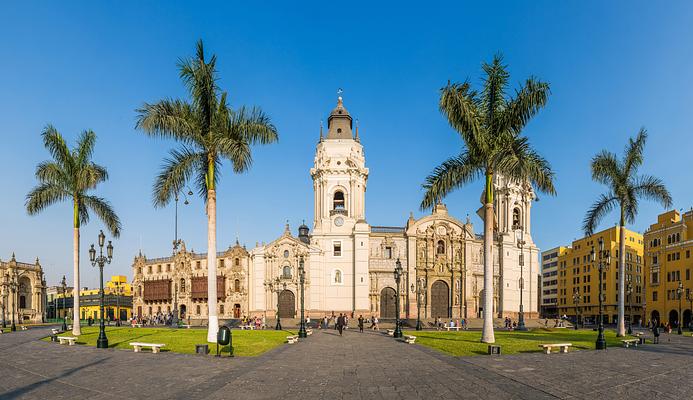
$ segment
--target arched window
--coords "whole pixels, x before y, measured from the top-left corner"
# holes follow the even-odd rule
[[[339,284],[343,283],[342,282],[342,274],[341,270],[336,270],[334,276],[334,283]]]
[[[345,207],[345,197],[343,192],[341,191],[337,191],[334,193],[333,200],[333,209],[336,210],[343,210]]]
[[[234,291],[236,292],[240,292],[240,280],[238,279],[237,278],[234,282]]]
[[[287,265],[283,267],[283,272],[282,274],[283,278],[288,279],[292,278],[291,277],[291,267]]]
[[[185,279],[181,279],[180,282],[180,291],[181,293],[185,293],[186,288]]]
[[[138,289],[139,297],[142,297],[142,286],[138,286]]]
[[[445,254],[445,244],[443,240],[439,240],[437,243],[436,252],[437,254],[441,255]]]
[[[20,309],[24,309],[27,308],[26,305],[26,297],[25,295],[21,295],[19,298],[19,307]]]
[[[142,268],[140,267],[138,267],[138,274],[141,274],[142,272]]]
[[[239,258],[235,258],[235,266],[239,266],[240,264],[240,260]]]
[[[512,228],[515,229],[521,229],[522,227],[520,213],[520,209],[518,208],[514,208],[513,211],[513,219]]]

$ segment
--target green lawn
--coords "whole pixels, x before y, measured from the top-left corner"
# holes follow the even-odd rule
[[[196,344],[209,344],[210,354],[216,353],[216,344],[206,342],[207,330],[205,329],[140,328],[122,327],[107,327],[106,332],[110,348],[133,349],[128,343],[136,341],[150,343],[162,343],[166,345],[161,352],[167,351],[194,354]],[[296,334],[296,332],[268,330],[232,330],[232,336],[235,356],[256,356],[281,345],[286,342],[286,336]],[[75,343],[83,345],[95,346],[99,331],[98,326],[82,327],[82,334]],[[228,345],[222,349],[224,354],[228,355]],[[48,342],[51,338],[45,338]]]
[[[496,345],[501,345],[502,354],[512,354],[544,351],[537,345],[548,343],[572,343],[571,350],[594,350],[597,332],[590,330],[555,329],[545,329],[541,328],[526,332],[495,330]],[[423,345],[454,356],[463,356],[487,354],[488,350],[488,344],[480,342],[481,331],[463,331],[459,332],[435,331],[408,331],[404,334],[416,336],[416,343]],[[605,335],[608,346],[622,346],[621,338],[617,338],[614,331],[606,330]]]

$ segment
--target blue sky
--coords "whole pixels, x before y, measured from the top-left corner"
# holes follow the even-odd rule
[[[153,209],[151,197],[152,181],[173,142],[151,139],[134,130],[135,109],[147,101],[186,96],[175,66],[178,58],[193,55],[195,41],[203,39],[208,50],[217,54],[222,87],[229,92],[232,105],[259,105],[271,116],[281,135],[279,144],[256,148],[253,170],[243,175],[233,175],[227,165],[218,192],[218,241],[220,250],[238,239],[249,247],[276,239],[288,219],[294,231],[303,219],[312,224],[312,186],[309,174],[321,121],[335,105],[337,88],[343,88],[346,107],[358,121],[370,172],[366,214],[372,225],[403,225],[410,211],[420,217],[421,182],[438,163],[458,152],[462,143],[437,110],[438,91],[448,80],[480,82],[480,63],[502,51],[515,84],[532,74],[552,84],[549,104],[525,130],[538,151],[550,161],[556,173],[558,197],[543,196],[533,209],[533,237],[542,249],[569,243],[579,236],[583,214],[604,188],[589,179],[589,160],[600,148],[621,152],[628,138],[644,125],[650,132],[643,172],[662,177],[672,193],[676,209],[693,206],[690,167],[693,144],[690,107],[693,102],[693,6],[688,2],[548,2],[480,4],[465,2],[437,3],[321,2],[309,5],[240,2],[196,5],[173,2],[91,2],[5,4],[0,15],[0,193],[0,259],[7,260],[14,250],[19,260],[41,259],[51,285],[63,275],[72,276],[71,207],[60,203],[34,218],[25,214],[24,197],[35,183],[34,166],[49,157],[39,138],[45,124],[53,123],[72,143],[81,129],[93,129],[99,137],[94,159],[109,169],[111,179],[96,191],[110,200],[124,223],[122,238],[114,242],[116,256],[105,272],[131,275],[130,265],[140,246],[149,257],[168,255],[173,237],[173,208]],[[206,222],[202,200],[193,197],[189,206],[180,206],[179,234],[195,251],[206,251]],[[469,213],[478,232],[482,222],[475,216],[482,182],[456,191],[445,200],[452,214],[462,219]],[[97,286],[98,273],[87,263],[87,249],[102,226],[95,218],[82,229],[82,283]],[[634,229],[643,231],[663,209],[644,201]],[[604,220],[604,228],[617,221],[615,213]]]

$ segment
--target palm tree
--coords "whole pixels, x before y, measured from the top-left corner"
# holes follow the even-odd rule
[[[555,194],[552,171],[548,162],[531,147],[526,137],[521,136],[521,131],[529,121],[546,103],[549,93],[549,85],[532,78],[527,79],[512,98],[507,94],[509,74],[501,56],[497,55],[490,64],[483,62],[482,67],[486,75],[481,93],[473,90],[470,83],[448,83],[441,91],[439,107],[451,126],[458,132],[464,142],[464,146],[460,154],[445,161],[428,176],[424,185],[425,195],[420,208],[425,209],[431,207],[452,191],[481,177],[485,178],[484,203],[484,297],[483,302],[484,318],[482,342],[494,344],[493,319],[493,267],[492,248],[494,233],[493,174],[500,174],[518,182],[527,182],[540,191],[550,194]]]
[[[96,140],[96,134],[90,130],[82,132],[74,149],[70,150],[62,136],[53,126],[47,125],[42,134],[44,145],[54,159],[40,163],[36,169],[35,175],[39,183],[26,195],[26,210],[31,215],[37,214],[49,206],[61,201],[71,201],[73,208],[73,264],[74,284],[73,326],[72,333],[80,336],[80,310],[79,291],[80,285],[79,266],[80,226],[88,222],[92,211],[101,220],[114,237],[120,237],[121,223],[108,201],[103,198],[88,194],[100,183],[108,179],[107,170],[91,160]]]
[[[169,203],[188,180],[194,179],[200,196],[205,199],[208,222],[208,248],[207,257],[208,279],[208,341],[215,342],[218,328],[216,269],[216,189],[223,160],[230,160],[234,173],[241,173],[248,170],[252,163],[251,145],[272,143],[278,141],[278,134],[270,119],[261,109],[241,107],[233,111],[227,104],[227,96],[218,86],[215,54],[206,62],[202,40],[197,45],[196,57],[179,62],[180,75],[189,92],[191,101],[166,99],[154,104],[145,104],[138,112],[137,127],[150,136],[172,138],[182,143],[179,148],[171,151],[155,181],[153,194],[155,207],[162,207]]]
[[[624,160],[618,160],[617,156],[613,153],[603,150],[592,159],[591,164],[592,180],[608,186],[609,192],[601,195],[588,211],[583,222],[583,228],[586,235],[591,236],[599,223],[614,207],[618,206],[620,213],[619,226],[618,295],[618,313],[617,336],[625,336],[624,306],[625,240],[625,222],[633,223],[637,215],[639,198],[643,198],[656,201],[666,208],[670,207],[672,200],[670,194],[660,179],[655,177],[645,175],[637,176],[637,168],[643,164],[643,152],[647,137],[647,131],[642,127],[635,139],[629,137],[629,142],[625,149]]]

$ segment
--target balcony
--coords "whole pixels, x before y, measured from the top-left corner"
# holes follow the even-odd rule
[[[334,209],[330,210],[330,216],[338,215],[347,216],[348,216],[348,213],[346,209]]]

